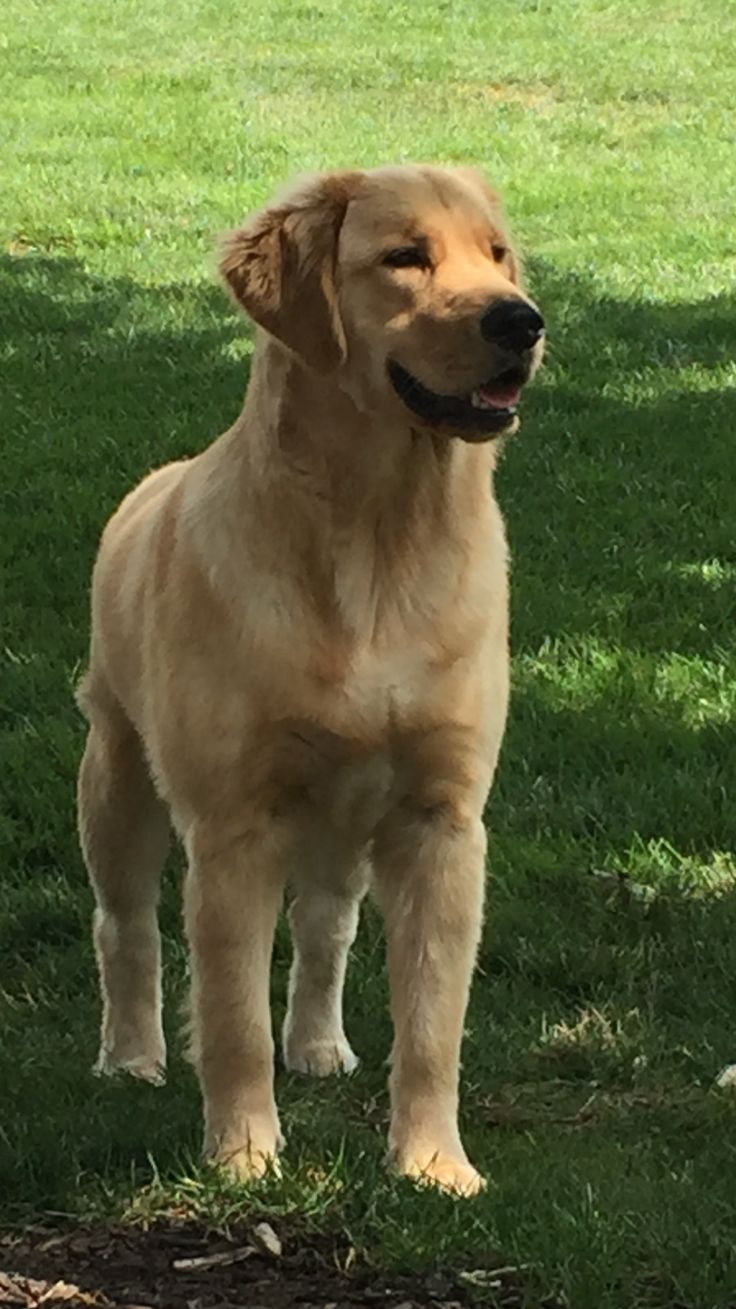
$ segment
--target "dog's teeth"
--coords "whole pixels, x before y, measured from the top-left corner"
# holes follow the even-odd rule
[[[489,409],[493,407],[481,396],[477,390],[474,390],[471,394],[470,399],[471,405],[478,409]]]

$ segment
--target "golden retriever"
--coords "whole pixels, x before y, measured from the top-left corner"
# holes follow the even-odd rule
[[[390,1157],[399,1172],[468,1195],[483,1185],[462,1146],[457,1124],[459,1061],[465,1009],[481,924],[486,844],[482,815],[504,731],[508,691],[506,543],[492,484],[498,436],[515,430],[520,393],[542,357],[544,320],[525,294],[497,195],[472,169],[409,166],[329,174],[303,181],[225,240],[220,268],[234,297],[260,328],[245,406],[235,425],[201,454],[154,471],[123,502],[104,531],[93,579],[90,665],[78,695],[90,728],[79,779],[79,828],[96,900],[94,935],[104,1008],[98,1069],[161,1081],[164,1071],[157,895],[172,822],[188,856],[184,917],[191,951],[193,1052],[204,1100],[206,1154],[247,1178],[262,1175],[282,1142],[274,1095],[269,976],[274,925],[288,883],[294,950],[282,1047],[287,1068],[320,1076],[356,1066],[342,1021],[342,986],[362,897],[370,883],[385,918],[393,1025]]]

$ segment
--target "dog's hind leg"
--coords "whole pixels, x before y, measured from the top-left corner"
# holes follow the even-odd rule
[[[164,1079],[166,1053],[161,1018],[161,969],[157,906],[160,876],[169,847],[170,829],[166,808],[155,792],[138,734],[111,695],[83,695],[80,699],[90,717],[90,729],[79,775],[78,814],[81,846],[96,899],[93,928],[103,1006],[101,1040],[96,1072],[111,1074],[120,1069],[157,1084]]]
[[[294,954],[290,977],[288,1009],[283,1031],[284,1062],[289,1070],[323,1076],[336,1072],[353,1072],[358,1062],[343,1031],[342,994],[349,952],[357,931],[360,904],[368,884],[368,866],[360,862],[344,880],[322,881],[319,876],[299,881],[289,915],[292,932]]]

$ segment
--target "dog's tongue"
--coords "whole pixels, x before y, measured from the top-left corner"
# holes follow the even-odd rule
[[[521,395],[521,388],[517,386],[510,386],[495,388],[488,386],[481,386],[477,388],[479,396],[488,404],[499,409],[513,409],[518,405]]]

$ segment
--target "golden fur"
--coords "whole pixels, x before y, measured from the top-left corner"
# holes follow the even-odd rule
[[[201,454],[153,472],[127,497],[106,527],[93,576],[91,660],[79,697],[91,725],[79,779],[79,831],[97,902],[94,930],[104,1007],[99,1068],[160,1080],[165,1066],[156,903],[171,821],[189,856],[184,911],[191,952],[194,1053],[203,1093],[206,1153],[247,1177],[262,1174],[281,1142],[274,1096],[269,977],[272,938],[285,884],[290,883],[294,957],[283,1041],[287,1067],[320,1075],[355,1067],[343,1029],[341,995],[346,959],[369,881],[385,916],[394,1026],[390,1151],[397,1169],[467,1194],[482,1184],[463,1149],[457,1129],[458,1072],[463,1020],[481,921],[486,843],[482,815],[504,730],[508,690],[506,545],[492,486],[495,443],[416,420],[386,377],[390,357],[439,395],[461,396],[488,378],[500,350],[483,339],[477,324],[486,306],[503,296],[526,303],[496,195],[472,170],[408,167],[322,176],[302,183],[225,242],[221,269],[234,296],[261,328],[245,408],[233,427]],[[386,267],[383,254],[421,238],[432,267]],[[541,343],[529,351],[527,376],[537,364]]]

